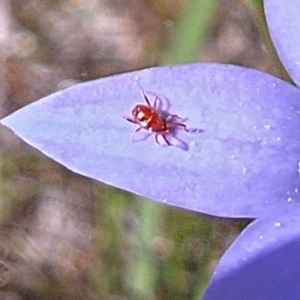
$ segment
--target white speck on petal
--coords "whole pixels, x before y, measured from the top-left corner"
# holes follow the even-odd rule
[[[298,163],[298,167],[297,170],[300,177],[300,160]]]
[[[275,222],[274,225],[275,227],[280,228],[282,225],[282,223],[280,222]]]
[[[264,125],[264,128],[268,130],[272,129],[271,128],[271,125]]]

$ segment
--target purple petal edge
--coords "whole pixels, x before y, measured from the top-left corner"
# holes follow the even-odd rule
[[[249,226],[243,232],[225,254],[216,270],[211,283],[204,296],[204,300],[212,300],[216,299],[229,300],[250,300],[254,299],[273,300],[289,299],[290,300],[299,300],[300,288],[299,284],[300,276],[300,259],[299,255],[300,247],[300,229],[298,225],[300,217],[300,207],[297,205],[285,205],[285,207],[281,207],[260,219],[255,221]]]
[[[265,12],[268,25],[272,39],[278,54],[283,64],[291,77],[298,86],[300,86],[300,38],[299,40],[300,32],[300,24],[299,20],[300,8],[300,0],[290,0],[286,3],[281,0],[265,0]]]

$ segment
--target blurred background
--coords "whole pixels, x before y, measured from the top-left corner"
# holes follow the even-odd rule
[[[207,285],[218,260],[240,231],[248,224],[250,220],[229,220],[194,213],[151,202],[72,173],[28,146],[1,125],[0,130],[0,300],[109,299],[113,300],[142,299],[152,300],[171,299],[200,299]],[[0,0],[0,118],[46,95],[76,83],[110,75],[153,66],[198,62],[230,63],[261,70],[282,78],[286,78],[269,38],[263,13],[262,0],[30,0]]]

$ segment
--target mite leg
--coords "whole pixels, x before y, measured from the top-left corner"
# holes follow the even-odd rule
[[[135,135],[144,127],[138,127],[133,133],[130,140],[132,141],[130,142],[134,142],[134,139]]]
[[[169,129],[173,128],[180,127],[187,132],[191,132],[192,131],[188,128],[187,127],[185,124],[181,123],[173,122],[175,123],[168,123],[168,127]]]
[[[143,90],[141,91],[144,99],[149,107],[153,107],[152,106],[148,97],[144,91]]]
[[[160,98],[156,95],[154,101],[153,108],[157,110],[160,110],[162,105],[161,102]]]
[[[168,140],[164,134],[159,134],[155,134],[155,142],[160,145],[162,145],[159,141],[158,139],[159,135],[161,135],[165,142],[168,146],[173,146],[173,144]]]
[[[137,124],[139,123],[133,119],[132,119],[128,117],[123,117],[124,119],[132,123]]]
[[[179,119],[183,119],[183,118],[175,114],[171,114],[170,116],[169,114],[170,119],[175,119],[173,118]]]
[[[173,146],[173,145],[167,138],[163,133],[162,135],[161,135],[164,140],[168,146]]]
[[[155,98],[152,106],[148,97],[145,92],[146,91],[141,90],[143,97],[148,106],[153,108],[157,110],[159,110],[161,105],[159,95],[158,97],[155,93],[154,96],[155,94]]]
[[[158,139],[158,134],[155,134],[155,142],[160,145],[161,145],[161,144]]]
[[[192,133],[198,133],[205,132],[201,129],[195,128],[189,128],[183,123],[174,122],[172,123],[168,123],[168,129],[177,128],[175,127],[180,127],[187,132]]]

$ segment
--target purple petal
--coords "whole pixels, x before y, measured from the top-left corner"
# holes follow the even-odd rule
[[[271,215],[256,221],[249,226],[236,241],[223,257],[220,264],[217,268],[211,284],[206,293],[204,300],[212,300],[216,299],[229,300],[250,300],[254,299],[273,300],[280,300],[284,299],[293,300],[298,300],[300,293],[300,287],[299,283],[300,279],[300,228],[298,225],[300,217],[300,209],[298,205],[285,205]]]
[[[291,77],[298,86],[300,86],[300,24],[299,20],[300,10],[300,0],[290,0],[287,2],[280,0],[265,0],[265,11],[270,33],[279,56],[283,64]]]
[[[299,125],[300,91],[291,85],[269,75],[252,70],[232,66],[210,65],[189,65],[185,66],[157,68],[134,72],[77,85],[49,96],[28,106],[1,121],[28,143],[75,172],[152,199],[188,209],[221,216],[238,216],[257,217],[276,203],[298,200],[298,165],[300,149],[299,141],[300,135]],[[145,89],[153,102],[153,93],[159,95],[163,101],[167,98],[170,105],[169,112],[188,118],[185,122],[190,127],[203,129],[202,133],[187,133],[181,129],[177,138],[187,145],[188,151],[177,147],[158,146],[151,137],[139,142],[132,143],[129,138],[137,126],[123,119],[122,116],[129,116],[132,107],[137,103],[144,103],[140,90]],[[144,135],[139,133],[137,139]]]

